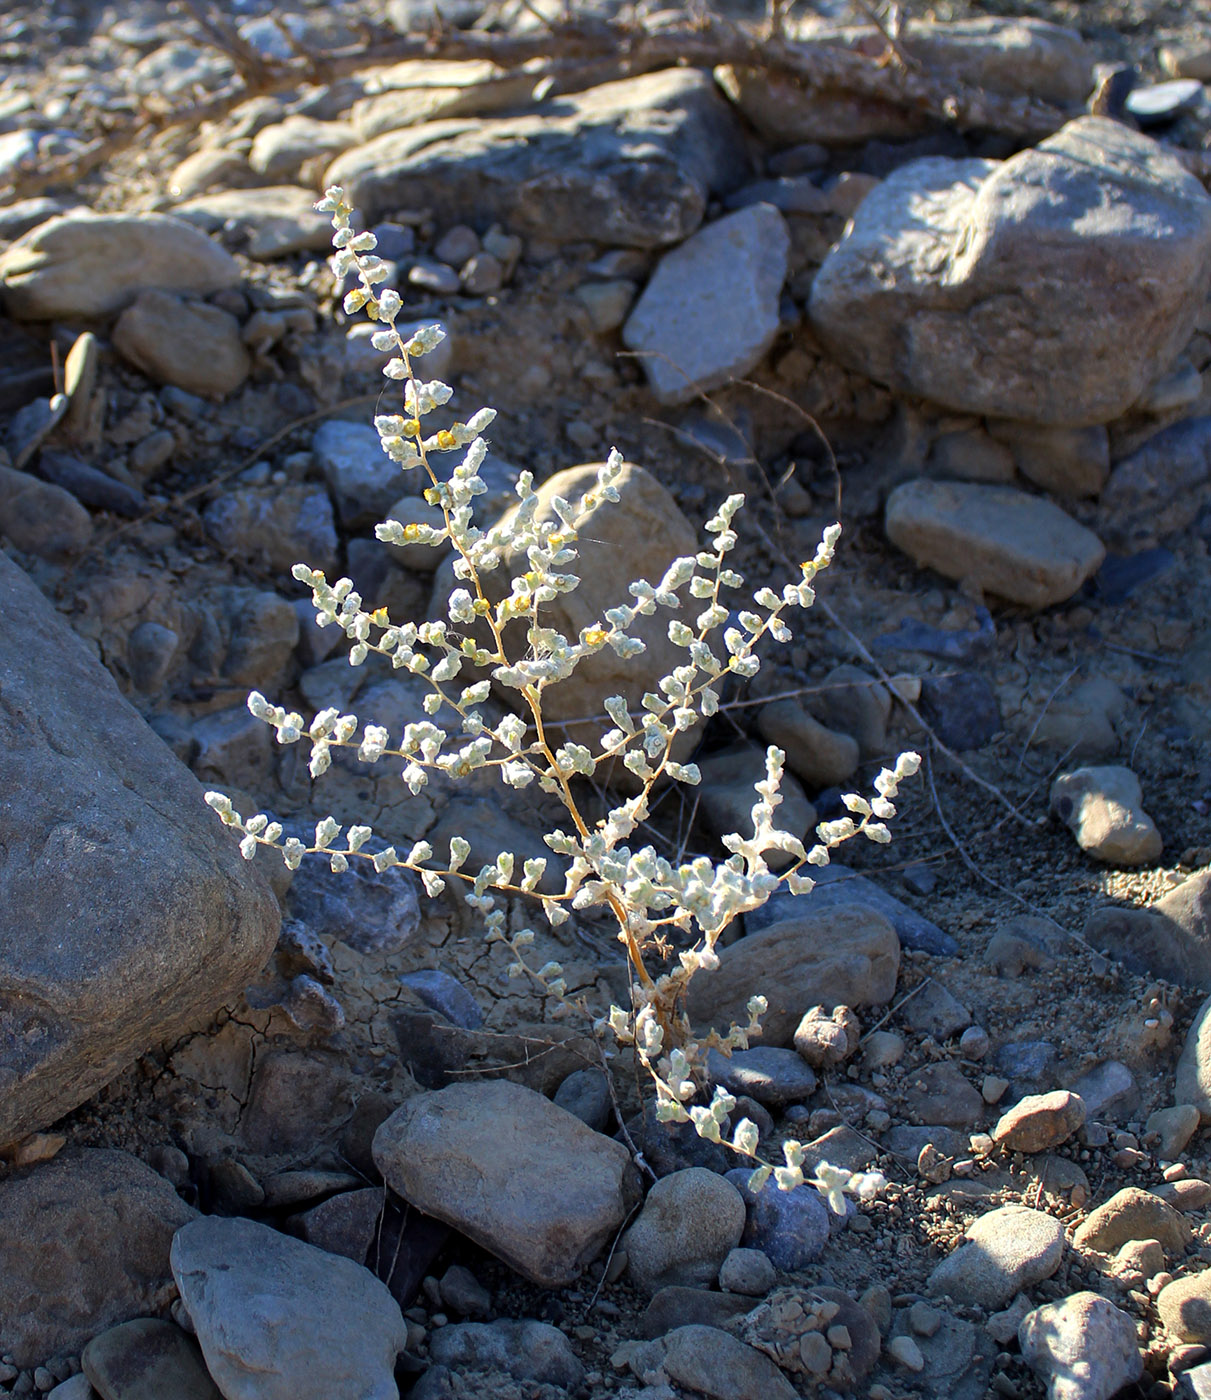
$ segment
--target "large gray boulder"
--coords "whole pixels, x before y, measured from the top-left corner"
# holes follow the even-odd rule
[[[1085,115],[1009,161],[929,159],[899,169],[863,201],[848,233],[825,261],[813,284],[810,309],[814,329],[841,362],[885,384],[955,410],[1074,428],[1106,422],[1122,414],[1171,363],[1189,337],[1211,284],[1211,196],[1160,144],[1113,121]]]
[[[0,553],[0,856],[0,1144],[39,1129],[85,1100],[149,1047],[178,1034],[238,990],[259,971],[274,948],[280,916],[275,898],[257,871],[240,859],[235,842],[203,803],[201,786],[123,698],[102,665],[19,568]]]
[[[674,69],[610,83],[546,102],[539,110],[500,119],[450,118],[390,131],[339,156],[328,169],[324,183],[341,185],[369,222],[398,207],[430,207],[438,223],[502,221],[514,231],[556,241],[590,240],[621,246],[658,247],[682,241],[701,224],[709,194],[741,182],[748,164],[737,121],[707,76],[694,70]]]

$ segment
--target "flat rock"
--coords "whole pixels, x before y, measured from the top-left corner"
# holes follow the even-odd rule
[[[429,1339],[429,1356],[432,1363],[458,1370],[499,1369],[516,1380],[541,1382],[573,1390],[582,1383],[584,1369],[563,1332],[549,1324],[533,1320],[498,1319],[490,1323],[467,1322],[451,1325],[432,1332]]]
[[[675,1329],[663,1338],[663,1365],[670,1378],[678,1384],[717,1400],[795,1400],[796,1392],[773,1361],[731,1335],[715,1328],[692,1324]]]
[[[1081,1292],[1031,1311],[1022,1321],[1017,1332],[1023,1359],[1048,1386],[1049,1400],[1108,1400],[1140,1377],[1145,1363],[1139,1349],[1135,1319],[1096,1293]]]
[[[1101,565],[1105,552],[1099,538],[1052,503],[1010,487],[917,479],[896,487],[887,500],[885,526],[889,539],[919,565],[929,567],[949,578],[970,580],[986,592],[1038,610],[1070,598]]]
[[[872,880],[839,862],[833,860],[829,865],[811,869],[814,888],[808,894],[796,895],[780,890],[764,906],[745,915],[745,925],[750,935],[770,925],[792,918],[848,908],[863,908],[875,911],[891,923],[903,947],[942,956],[954,956],[960,949],[953,937]]]
[[[176,206],[173,212],[176,219],[185,221],[208,233],[214,233],[233,248],[256,260],[267,261],[301,252],[322,252],[330,247],[332,228],[328,216],[315,211],[315,191],[295,186],[271,186],[262,188],[229,190],[195,197]]]
[[[937,1329],[927,1333],[913,1326],[913,1319],[920,1319],[922,1303],[897,1312],[887,1350],[893,1357],[906,1342],[916,1348],[920,1366],[913,1376],[918,1391],[931,1395],[946,1396],[948,1400],[987,1400],[996,1349],[990,1344],[989,1333],[970,1322],[947,1313],[935,1313],[927,1325]],[[1016,1334],[1016,1322],[1010,1336]]]
[[[935,1267],[928,1280],[929,1293],[943,1295],[993,1311],[1004,1307],[1019,1292],[1053,1275],[1061,1264],[1065,1240],[1063,1224],[1044,1212],[1012,1204],[987,1212],[969,1226],[964,1237],[966,1242]]]
[[[261,970],[274,947],[280,919],[276,898],[205,804],[201,787],[120,694],[112,678],[21,570],[0,555],[0,733],[8,758],[0,798],[0,842],[9,856],[0,873],[0,1022],[0,1142],[34,1132],[82,1102],[153,1044],[174,1038],[243,987]],[[37,649],[27,644],[33,631],[43,640]]]
[[[125,359],[158,384],[170,384],[203,397],[220,398],[240,387],[251,372],[251,358],[241,339],[237,318],[217,306],[187,300],[167,292],[151,290],[143,292],[121,314],[113,330],[113,345]]]
[[[172,216],[154,213],[94,215],[78,211],[42,223],[0,253],[0,283],[7,312],[16,319],[75,321],[108,315],[129,304],[142,291],[158,288],[185,294],[203,295],[238,284],[242,274],[234,258],[205,234]]]
[[[12,1172],[0,1184],[0,1349],[22,1367],[34,1367],[57,1353],[76,1354],[92,1336],[118,1323],[147,1314],[166,1313],[174,1295],[168,1254],[174,1232],[196,1216],[165,1179],[131,1155],[117,1150],[67,1147],[50,1161]]]
[[[1156,863],[1164,847],[1161,836],[1151,817],[1143,810],[1141,785],[1135,773],[1123,766],[1082,767],[1055,778],[1050,791],[1051,811],[1070,828],[1081,848],[1096,859],[1117,866],[1134,866]]]
[[[1148,973],[1179,985],[1206,991],[1211,989],[1211,869],[1206,868],[1195,873],[1147,908],[1107,907],[1093,911],[1086,922],[1082,935],[1090,944],[1124,963],[1130,970]],[[1183,1094],[1179,1101],[1197,1101]]]
[[[1188,339],[1211,284],[1211,198],[1170,153],[1149,138],[1107,118],[1083,116],[1008,161],[926,159],[898,169],[863,201],[847,234],[826,259],[812,285],[811,316],[816,333],[844,364],[890,386],[957,411],[1074,428],[1108,422],[1126,410],[1176,357]]]
[[[1050,1093],[1024,1097],[1001,1117],[993,1131],[993,1139],[1010,1151],[1033,1153],[1047,1151],[1068,1140],[1086,1120],[1086,1107],[1080,1096],[1067,1090],[1058,1090]]]
[[[881,915],[865,907],[857,906],[787,918],[751,933],[721,951],[717,970],[697,974],[690,984],[687,1006],[693,1022],[725,1030],[733,1023],[747,1024],[747,1001],[759,988],[770,1004],[762,1020],[764,1044],[789,1047],[804,1012],[813,1005],[877,1005],[889,1001],[894,992],[900,957],[900,943],[893,926]]]
[[[708,1052],[708,1070],[713,1080],[736,1095],[745,1095],[771,1109],[806,1100],[816,1089],[816,1077],[813,1071],[795,1050],[766,1045],[758,1045],[746,1051],[734,1051],[729,1057],[715,1050]]]
[[[350,119],[360,140],[365,141],[382,133],[447,118],[488,116],[503,110],[527,106],[531,99],[534,85],[530,74],[501,68],[488,60],[449,61],[424,59],[406,60],[378,70],[366,96],[358,99],[351,108]],[[444,19],[448,17],[449,0],[438,5]],[[434,14],[431,8],[423,17],[426,22]]]
[[[321,121],[301,114],[291,114],[281,122],[261,128],[255,136],[248,158],[249,167],[270,182],[289,182],[297,179],[303,166],[320,161],[327,162],[357,142],[357,136],[352,125],[344,122]]]
[[[351,202],[372,222],[390,209],[428,207],[439,225],[500,222],[514,232],[560,242],[590,240],[611,246],[661,247],[682,241],[701,224],[709,193],[727,190],[742,181],[748,169],[737,122],[707,76],[692,70],[674,69],[606,84],[545,102],[541,111],[491,120],[454,118],[391,131],[343,154],[329,167],[323,183],[343,185]]]
[[[728,1321],[749,1311],[753,1306],[753,1299],[749,1296],[676,1285],[671,1285],[659,1290],[650,1300],[639,1322],[640,1335],[645,1338],[661,1337],[678,1326],[694,1324],[723,1328]]]
[[[907,50],[932,72],[944,73],[983,89],[1014,95],[1036,97],[1066,108],[1084,102],[1092,85],[1092,53],[1078,32],[1032,18],[981,16],[946,22],[915,21],[902,38]],[[721,86],[762,135],[779,146],[808,142],[849,144],[872,139],[902,140],[924,127],[917,114],[891,101],[836,93],[825,87],[809,87],[768,71],[727,65],[715,71]],[[814,20],[797,35],[799,44],[857,48],[869,53],[872,37],[868,26],[825,26]]]
[[[1159,1241],[1169,1256],[1180,1255],[1191,1239],[1191,1227],[1181,1213],[1152,1193],[1136,1187],[1125,1187],[1090,1213],[1073,1234],[1073,1243],[1079,1249],[1090,1249],[1102,1254],[1111,1254],[1130,1241],[1154,1239]]]
[[[906,1079],[904,1087],[904,1101],[911,1114],[927,1125],[955,1128],[972,1128],[984,1118],[985,1106],[983,1098],[953,1060],[942,1060],[934,1064],[927,1065]]]
[[[207,1370],[197,1343],[174,1324],[149,1318],[139,1318],[100,1333],[85,1346],[81,1359],[84,1374],[103,1400],[159,1400],[169,1394],[176,1400],[223,1400]]]
[[[662,404],[686,403],[751,371],[762,359],[778,333],[780,294],[787,275],[791,239],[784,217],[772,204],[756,204],[706,225],[661,259],[622,331],[623,344],[639,353],[650,386]]]
[[[445,1221],[540,1285],[557,1288],[573,1281],[610,1241],[634,1200],[633,1170],[626,1147],[595,1132],[532,1090],[508,1082],[460,1083],[408,1100],[377,1130],[373,1157],[389,1186],[418,1208]]]
[[[1085,1103],[1086,1120],[1106,1123],[1121,1121],[1132,1113],[1139,1103],[1140,1093],[1135,1077],[1127,1065],[1118,1060],[1104,1060],[1095,1064],[1067,1087]]]
[[[629,1274],[641,1291],[651,1294],[668,1285],[708,1286],[716,1280],[723,1260],[738,1245],[745,1225],[745,1202],[735,1187],[714,1172],[696,1166],[666,1175],[653,1186],[638,1217],[623,1236],[621,1247],[627,1251]]]

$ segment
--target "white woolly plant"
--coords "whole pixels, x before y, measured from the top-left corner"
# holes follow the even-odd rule
[[[633,1049],[654,1083],[660,1120],[692,1123],[699,1134],[755,1162],[754,1189],[772,1174],[784,1190],[811,1179],[836,1211],[844,1211],[843,1189],[867,1195],[882,1183],[877,1173],[855,1176],[825,1164],[805,1179],[801,1143],[784,1143],[784,1166],[759,1161],[757,1127],[747,1118],[723,1136],[736,1100],[721,1087],[702,1105],[707,1049],[742,1050],[757,1033],[766,998],[749,999],[749,1024],[697,1037],[684,1009],[691,977],[718,967],[717,940],[733,919],[762,906],[780,886],[797,893],[812,889],[803,868],[828,864],[830,849],[858,834],[885,843],[898,784],[917,769],[919,757],[907,753],[875,779],[876,797],[846,796],[849,816],[819,825],[811,848],[774,824],[785,755],[771,746],[752,812],[753,835],[725,837],[729,857],[718,864],[704,855],[676,865],[649,846],[627,844],[647,815],[654,786],[663,780],[698,784],[698,768],[673,759],[676,736],[717,711],[719,682],[729,674],[748,679],[759,671],[758,645],[767,637],[789,642],[788,612],[813,604],[813,578],[831,561],[840,526],[831,526],[797,582],[759,589],[731,627],[723,596],[744,582],[726,560],[738,541],[732,523],[744,497],[730,495],[706,524],[711,547],[672,562],[660,580],[631,582],[629,595],[573,639],[544,624],[542,605],[579,586],[573,566],[581,516],[561,497],[551,503],[558,521],[541,518],[531,472],[521,472],[515,488],[521,505],[508,520],[483,531],[473,522],[473,499],[487,490],[478,472],[488,450],[483,434],[496,415],[486,408],[447,429],[427,434],[423,419],[453,396],[450,386],[417,377],[413,362],[436,348],[444,333],[434,325],[406,337],[394,327],[402,304],[395,290],[375,291],[388,274],[369,232],[355,232],[342,189],[334,186],[316,208],[333,216],[336,278],[356,272],[361,284],[343,299],[347,314],[363,311],[381,326],[371,343],[389,357],[382,373],[403,385],[403,412],[374,418],[384,452],[404,470],[420,470],[428,478],[424,499],[441,512],[441,526],[387,521],[375,528],[383,542],[453,547],[458,582],[447,603],[448,620],[397,623],[382,609],[368,613],[348,577],[330,584],[322,571],[296,564],[293,575],[311,588],[319,627],[339,626],[351,643],[350,664],[359,666],[372,652],[428,682],[423,718],[409,720],[398,735],[332,708],[307,721],[252,693],[250,711],[274,728],[279,744],[309,741],[311,776],[326,772],[334,748],[353,749],[367,765],[387,759],[402,764],[402,780],[417,795],[434,772],[457,778],[488,768],[512,789],[535,783],[564,806],[572,829],[548,832],[544,842],[567,863],[562,893],[539,893],[546,859],[517,860],[507,850],[477,872],[464,871],[470,845],[457,836],[441,857],[423,840],[406,853],[375,848],[369,826],[342,827],[329,816],[318,823],[312,845],[290,836],[263,814],[244,819],[222,793],[207,793],[207,802],[241,835],[240,852],[250,860],[259,846],[276,847],[293,870],[307,854],[324,854],[336,873],[362,858],[380,872],[399,866],[415,872],[433,897],[452,879],[462,881],[491,941],[505,941],[514,955],[513,975],[528,975],[566,1004],[566,982],[555,961],[535,970],[526,962],[533,929],[508,933],[500,896],[532,896],[555,927],[575,912],[604,905],[616,919],[631,971],[632,1007],[613,1007],[598,1027]],[[640,616],[680,612],[688,594],[701,608],[690,621],[672,616],[667,635],[686,657],[631,713],[620,695],[604,701],[613,726],[598,741],[598,753],[578,742],[555,743],[544,726],[543,695],[605,646],[627,659],[645,650],[630,628]],[[597,822],[585,818],[575,782],[621,761],[639,787]],[[614,450],[581,505],[582,513],[617,499],[623,460]],[[508,552],[527,561],[501,601],[491,602],[484,579],[502,566]],[[492,727],[480,716],[492,682],[515,698],[513,711]],[[517,619],[526,621],[524,651],[506,643],[506,627]],[[652,968],[673,937],[684,946],[671,966]],[[431,722],[445,708],[458,715],[459,737]],[[462,456],[445,476],[434,459],[456,451]],[[790,867],[775,875],[764,860],[773,851]]]

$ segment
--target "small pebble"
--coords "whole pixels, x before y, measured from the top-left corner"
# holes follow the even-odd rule
[[[924,1369],[925,1361],[916,1340],[906,1335],[894,1337],[889,1343],[887,1349],[890,1356],[899,1364],[913,1373],[918,1373]]]

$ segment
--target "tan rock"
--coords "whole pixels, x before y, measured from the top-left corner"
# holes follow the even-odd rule
[[[1080,848],[1100,861],[1119,866],[1135,866],[1156,863],[1164,847],[1161,835],[1151,817],[1143,809],[1139,778],[1129,768],[1113,765],[1082,768],[1062,774],[1053,781],[1050,793],[1050,808],[1072,831]]]
[[[1080,1096],[1067,1090],[1059,1090],[1047,1094],[1024,1097],[1003,1115],[993,1131],[994,1140],[1009,1150],[1031,1153],[1047,1151],[1069,1139],[1085,1121],[1085,1105]]]
[[[582,580],[579,587],[543,606],[544,624],[575,640],[583,629],[602,625],[606,610],[630,600],[629,585],[636,578],[658,583],[673,559],[698,553],[697,534],[665,487],[643,468],[627,463],[617,483],[619,503],[599,501],[586,510],[582,501],[596,487],[600,464],[593,463],[558,471],[538,488],[537,520],[550,520],[552,531],[561,527],[551,505],[556,495],[566,498],[579,522],[578,559],[572,566]],[[668,640],[669,611],[659,608],[653,616],[639,617],[628,631],[646,644],[643,654],[623,662],[608,645],[581,663],[569,679],[544,694],[544,720],[561,739],[572,738],[599,752],[598,738],[614,725],[605,717],[604,700],[613,695],[622,695],[631,711],[640,709],[643,694],[654,689],[659,679],[688,660],[688,653]],[[509,551],[499,569],[484,576],[485,592],[495,603],[508,594],[512,574],[527,569],[524,557]],[[452,564],[446,563],[436,574],[432,615],[444,615],[444,603],[455,583]],[[526,622],[517,619],[505,627],[506,646],[514,656],[524,654]],[[517,691],[501,688],[498,692],[506,704],[519,705]],[[502,518],[507,522],[515,516],[516,507]]]
[[[218,398],[232,392],[244,382],[251,369],[251,358],[241,339],[239,323],[232,315],[216,306],[184,300],[170,293],[155,290],[143,292],[119,317],[113,333],[113,345],[125,359],[158,383],[170,384],[203,397]]]
[[[969,579],[985,591],[1032,608],[1043,608],[1070,598],[1099,567],[1106,553],[1099,538],[1050,502],[1007,487],[968,483],[916,480],[905,483],[892,492],[886,506],[886,529],[889,539],[917,562],[953,579]]]
[[[1205,1270],[1174,1281],[1163,1288],[1157,1297],[1157,1308],[1166,1330],[1173,1336],[1185,1342],[1203,1344],[1211,1343],[1211,1272]]]
[[[146,289],[163,288],[185,294],[203,295],[237,284],[242,274],[234,258],[203,233],[176,218],[155,213],[93,215],[80,211],[42,223],[0,254],[0,279],[5,307],[17,319],[76,321],[115,313]]]
[[[1168,1255],[1180,1254],[1191,1239],[1191,1227],[1181,1214],[1153,1193],[1134,1187],[1125,1187],[1090,1213],[1074,1234],[1073,1241],[1077,1248],[1112,1254],[1130,1240],[1158,1239]]]

